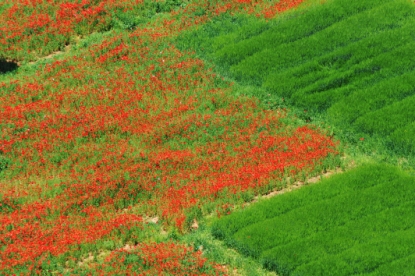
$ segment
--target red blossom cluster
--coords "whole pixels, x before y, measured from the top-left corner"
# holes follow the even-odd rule
[[[94,271],[101,275],[119,275],[125,273],[125,270],[119,270],[120,263],[124,264],[128,271],[133,271],[133,275],[212,275],[213,273],[217,275],[224,275],[226,271],[220,266],[210,264],[202,255],[202,251],[195,251],[193,247],[185,246],[171,242],[155,243],[139,244],[135,246],[125,248],[112,252],[105,260],[105,264],[94,267]]]
[[[87,0],[78,1],[70,0],[38,0],[34,1],[24,0],[5,0],[0,3],[0,10],[5,9],[0,16],[0,42],[2,54],[0,57],[21,60],[33,59],[37,56],[42,56],[61,49],[70,42],[71,38],[77,35],[85,35],[95,31],[102,31],[109,28],[114,11],[118,9],[127,10],[142,5],[143,0],[99,0],[101,1]]]
[[[87,35],[93,32],[105,31],[111,28],[114,23],[113,18],[116,11],[122,14],[130,11],[128,17],[142,17],[145,10],[153,6],[147,7],[143,0],[84,0],[80,1],[74,0],[38,0],[34,1],[24,0],[5,0],[0,3],[0,48],[0,58],[9,59],[18,61],[25,60],[32,60],[62,49],[76,37]],[[208,0],[188,2],[179,9],[171,9],[172,21],[163,19],[164,26],[173,25],[169,28],[178,31],[187,26],[201,23],[216,15],[227,12],[245,12],[270,18],[281,12],[294,8],[305,0],[282,0],[275,4],[270,1],[232,0],[224,0],[214,4]],[[160,0],[153,2],[160,5],[168,4]],[[205,11],[202,15],[198,13],[201,9]]]
[[[141,216],[159,216],[165,225],[173,225],[184,231],[191,210],[197,209],[208,212],[205,206],[229,204],[244,191],[258,191],[272,180],[279,180],[288,174],[294,178],[301,172],[311,172],[331,154],[336,154],[335,143],[320,131],[307,127],[292,127],[283,122],[285,111],[266,111],[259,107],[257,100],[245,97],[237,98],[231,95],[232,87],[222,81],[198,59],[188,53],[181,52],[172,45],[170,37],[189,24],[196,24],[202,21],[179,22],[178,11],[173,11],[170,20],[139,27],[133,32],[113,35],[69,57],[48,63],[32,75],[0,83],[0,154],[11,161],[0,180],[0,270],[12,272],[19,267],[35,267],[49,257],[76,251],[79,245],[113,238],[123,242],[134,240],[143,225]],[[155,273],[158,267],[169,273],[191,268],[204,270],[203,258],[189,249],[175,244],[141,244],[135,254],[147,262],[148,274]],[[22,25],[32,24],[38,32],[49,32],[58,27],[56,19],[73,21],[66,26],[94,18],[104,21],[107,9],[128,1],[108,1],[61,2],[58,9],[52,6],[44,11],[53,10],[55,15],[44,15],[48,20],[37,23],[31,19],[23,20]],[[11,20],[18,20],[21,7],[41,5],[59,1],[20,1],[11,7]],[[133,254],[117,250],[108,261],[113,262],[115,256]],[[189,256],[187,267],[177,265]],[[113,237],[115,232],[122,233],[123,238]],[[251,5],[246,1],[236,1],[241,5]],[[190,4],[183,9],[188,11],[195,6]],[[159,262],[166,259],[164,266]]]
[[[129,228],[133,226],[142,227],[142,221],[141,217],[134,215],[119,214],[110,218],[100,210],[91,210],[90,206],[77,215],[58,215],[53,221],[42,220],[47,214],[55,211],[56,207],[51,205],[51,201],[44,204],[36,203],[26,205],[21,209],[16,210],[7,215],[1,217],[0,222],[1,222],[0,233],[4,233],[0,238],[0,242],[8,246],[0,252],[0,269],[10,269],[16,266],[24,266],[28,264],[33,268],[37,264],[41,263],[49,254],[56,256],[65,252],[72,247],[84,243],[91,243],[103,237],[107,236],[115,229],[122,227]]]
[[[263,10],[263,13],[266,18],[270,18],[274,17],[277,13],[280,13],[294,8],[298,6],[304,2],[304,0],[281,0],[276,4],[272,6],[269,8]]]

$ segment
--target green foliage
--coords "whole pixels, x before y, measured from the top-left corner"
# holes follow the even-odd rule
[[[127,10],[119,8],[112,11],[113,14],[111,27],[118,29],[131,30],[135,29],[137,26],[146,22],[151,18],[158,14],[162,13],[166,13],[171,11],[179,7],[186,7],[186,1],[178,0],[171,0],[155,1],[145,0],[142,4],[134,6],[134,8],[130,10]]]
[[[115,28],[122,29],[131,30],[135,28],[141,23],[143,22],[143,19],[142,19],[133,12],[117,12],[113,18],[113,22],[112,23]]]
[[[242,253],[252,256],[262,261],[264,266],[282,275],[345,275],[374,272],[382,273],[380,266],[395,267],[394,263],[402,258],[406,258],[414,253],[410,241],[415,233],[415,224],[411,216],[415,210],[413,203],[415,188],[415,178],[392,166],[367,164],[346,173],[324,180],[318,185],[310,186],[263,201],[251,207],[215,221],[212,230],[213,235],[221,239]]]
[[[10,166],[11,162],[10,158],[4,157],[6,156],[1,155],[1,152],[0,154],[0,176],[3,171],[4,171]]]

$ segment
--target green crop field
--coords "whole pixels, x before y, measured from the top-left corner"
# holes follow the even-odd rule
[[[413,216],[415,209],[415,177],[407,174],[394,167],[383,165],[364,165],[358,168],[322,181],[318,184],[310,186],[260,202],[253,206],[221,219],[213,226],[213,235],[225,240],[227,244],[246,254],[259,259],[265,266],[281,275],[412,275],[415,271],[415,252],[413,240],[415,233],[415,223]]]
[[[401,153],[414,153],[415,145],[412,141],[413,125],[415,115],[413,106],[415,58],[413,51],[415,47],[415,8],[411,0],[383,1],[376,0],[360,1],[330,0],[321,5],[314,6],[290,13],[286,16],[268,23],[253,19],[228,17],[217,19],[187,36],[183,36],[183,47],[192,47],[199,50],[200,54],[218,65],[223,73],[240,82],[261,87],[263,92],[278,96],[290,105],[294,105],[311,113],[324,114],[327,120],[344,129],[350,129],[356,133],[379,135],[388,142],[388,148]]]

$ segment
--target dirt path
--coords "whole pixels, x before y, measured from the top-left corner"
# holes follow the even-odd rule
[[[68,46],[65,46],[63,51],[57,51],[50,54],[46,56],[40,57],[36,60],[34,61],[28,62],[28,64],[34,64],[39,61],[42,60],[47,60],[52,58],[58,55],[65,53],[69,51],[71,47],[71,45],[66,45]]]
[[[293,190],[298,189],[306,185],[318,183],[321,179],[324,179],[336,174],[343,172],[344,171],[340,168],[336,168],[336,169],[328,171],[320,176],[311,177],[305,181],[298,181],[292,184],[287,187],[280,190],[276,190],[264,195],[255,196],[253,200],[250,202],[245,205],[248,205],[254,203],[263,198],[270,198]],[[285,180],[290,183],[290,178],[289,177]]]

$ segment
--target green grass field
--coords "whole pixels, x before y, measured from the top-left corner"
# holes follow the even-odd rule
[[[394,167],[383,165],[363,165],[358,168],[322,181],[318,184],[310,186],[266,200],[217,221],[212,230],[215,236],[225,240],[227,244],[246,254],[259,259],[265,266],[281,275],[410,275],[415,273],[415,251],[413,247],[413,238],[415,234],[415,223],[413,219],[415,195],[415,178]]]
[[[283,99],[288,104],[306,110],[311,114],[322,114],[331,123],[341,128],[368,135],[381,135],[387,143],[390,150],[404,154],[414,153],[415,143],[412,142],[413,124],[415,116],[412,112],[415,78],[413,73],[415,69],[415,58],[413,54],[415,29],[415,8],[412,1],[403,0],[395,1],[381,1],[377,0],[361,1],[330,0],[323,4],[294,11],[285,16],[267,23],[257,20],[242,18],[225,17],[212,22],[183,38],[182,47],[193,46],[201,55],[218,65],[224,74],[240,82],[261,87],[264,93],[272,94]]]

